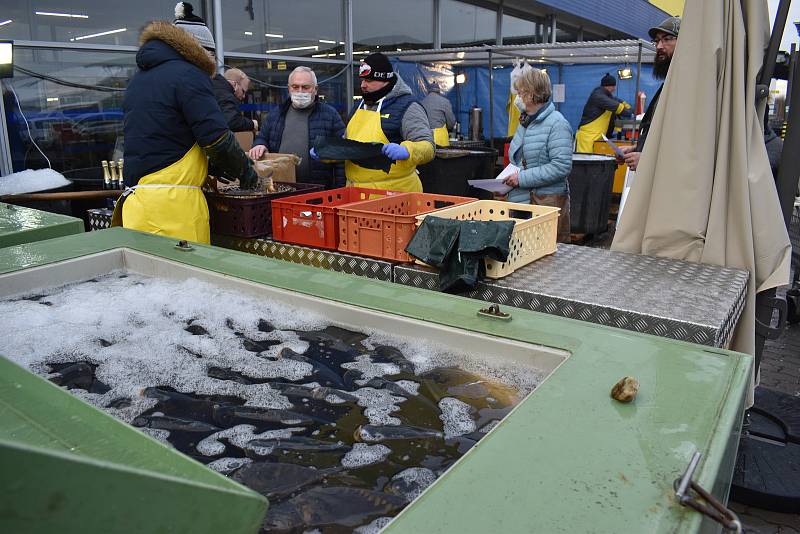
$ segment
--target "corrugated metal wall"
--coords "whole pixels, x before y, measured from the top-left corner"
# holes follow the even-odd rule
[[[584,18],[589,18],[597,23],[630,35],[644,39],[649,39],[647,32],[649,28],[656,25],[669,15],[655,5],[645,0],[595,0],[590,3],[583,0],[538,0],[539,3]]]

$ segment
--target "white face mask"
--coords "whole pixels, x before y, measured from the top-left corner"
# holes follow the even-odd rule
[[[314,99],[314,93],[294,92],[296,93],[290,93],[290,96],[293,106],[299,109],[303,109],[309,107],[313,103]]]
[[[514,100],[514,104],[520,112],[520,113],[525,112],[526,108],[526,107],[522,99],[519,95],[516,95]]]

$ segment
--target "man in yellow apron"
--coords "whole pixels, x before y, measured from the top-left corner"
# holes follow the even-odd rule
[[[366,57],[360,65],[359,74],[363,98],[358,104],[347,125],[345,137],[355,141],[384,143],[383,154],[394,161],[389,172],[364,168],[351,161],[345,161],[345,172],[348,186],[353,186],[411,192],[422,192],[422,186],[415,167],[433,160],[434,155],[433,137],[426,113],[403,80],[393,70],[387,57],[379,52]]]
[[[450,101],[442,95],[439,83],[434,81],[429,86],[429,92],[421,103],[428,117],[430,126],[433,132],[433,137],[435,145],[445,147],[449,146],[449,130],[454,127],[456,120]]]
[[[123,102],[125,146],[124,152],[126,189],[115,210],[112,224],[146,232],[202,243],[210,243],[209,212],[201,187],[208,174],[209,162],[214,168],[213,174],[239,178],[242,189],[254,186],[258,180],[250,162],[234,138],[214,96],[210,78],[215,74],[215,61],[206,48],[213,49],[214,43],[210,31],[202,22],[194,22],[188,26],[177,27],[165,21],[153,21],[145,27],[140,37],[141,46],[135,58],[139,69],[128,85]]]
[[[632,117],[629,104],[613,95],[616,88],[616,79],[607,72],[601,80],[600,86],[596,87],[589,97],[583,111],[579,127],[576,133],[576,152],[592,153],[595,141],[601,139],[604,134],[610,135],[612,129],[615,116],[626,118]]]

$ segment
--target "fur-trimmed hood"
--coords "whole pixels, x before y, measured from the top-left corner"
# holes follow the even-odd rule
[[[157,20],[149,23],[143,29],[139,39],[140,49],[137,55],[137,64],[143,71],[167,61],[177,59],[183,59],[193,64],[212,77],[216,72],[216,64],[212,55],[201,46],[194,36],[166,21]]]

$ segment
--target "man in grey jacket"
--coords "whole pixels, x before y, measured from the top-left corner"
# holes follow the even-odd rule
[[[427,114],[430,126],[433,132],[434,143],[438,146],[449,146],[449,130],[453,128],[456,121],[450,101],[442,95],[440,87],[437,82],[432,82],[429,86],[429,91],[427,96],[423,99],[421,103]]]

